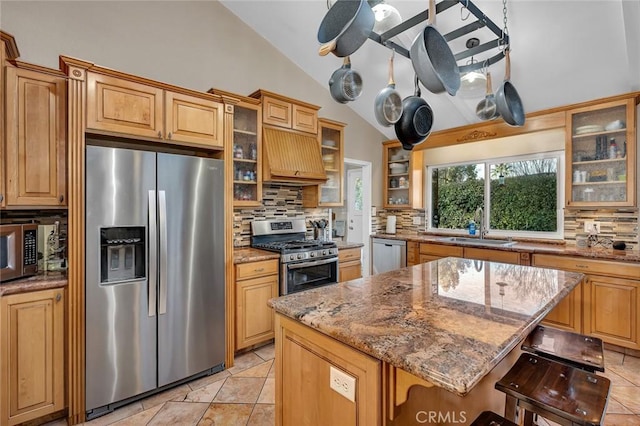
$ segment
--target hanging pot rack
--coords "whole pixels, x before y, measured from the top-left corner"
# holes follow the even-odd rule
[[[487,67],[498,62],[504,58],[504,47],[509,45],[509,35],[500,28],[489,18],[470,0],[443,0],[436,4],[436,14],[443,12],[458,4],[462,4],[477,20],[443,35],[444,39],[448,42],[464,36],[485,27],[494,34],[496,38],[463,51],[454,54],[456,61],[475,56],[490,49],[499,48],[498,53],[482,61],[474,61],[458,67],[461,73],[472,71]],[[405,57],[410,59],[410,51],[406,48],[390,39],[420,24],[428,19],[428,10],[424,10],[381,34],[371,31],[368,38],[388,48]],[[373,6],[381,2],[380,0],[369,0],[368,3]]]

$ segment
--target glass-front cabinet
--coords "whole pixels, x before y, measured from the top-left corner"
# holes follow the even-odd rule
[[[343,156],[343,136],[345,124],[335,121],[321,118],[318,119],[319,131],[319,137],[324,167],[327,177],[326,183],[319,185],[319,206],[343,206],[343,169],[344,165]]]
[[[302,206],[307,208],[326,207],[343,206],[344,177],[344,128],[347,124],[325,118],[318,118],[318,141],[320,146],[323,164],[327,179],[323,184],[304,187],[302,195],[303,201]]]
[[[635,191],[636,175],[636,124],[635,97],[576,109],[567,112],[566,169],[566,203],[568,207],[595,206],[635,206],[636,200]]]
[[[423,154],[421,151],[407,151],[403,149],[399,141],[395,140],[383,142],[384,191],[383,198],[384,208],[390,209],[411,208],[424,208],[422,197],[422,176]]]
[[[234,107],[233,150],[233,186],[234,206],[253,206],[261,204],[262,187],[260,166],[261,160],[260,109],[258,105],[239,104]]]

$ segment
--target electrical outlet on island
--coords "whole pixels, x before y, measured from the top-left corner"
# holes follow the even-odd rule
[[[337,392],[346,398],[355,403],[355,391],[356,381],[355,377],[353,377],[330,365],[330,388]]]
[[[592,235],[595,234],[599,234],[600,232],[600,225],[598,222],[592,221],[585,221],[584,224],[584,232],[585,232]]]

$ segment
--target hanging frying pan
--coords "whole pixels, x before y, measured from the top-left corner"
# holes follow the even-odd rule
[[[415,80],[415,94],[406,98],[402,101],[403,110],[400,118],[395,124],[395,132],[397,137],[405,150],[412,150],[415,145],[424,141],[430,134],[433,123],[433,112],[429,105],[421,96],[417,74]]]
[[[379,92],[375,99],[374,106],[375,117],[379,124],[388,127],[394,124],[400,119],[402,112],[402,99],[399,94],[395,89],[395,85],[393,67],[393,63],[395,51],[392,51],[392,55],[389,61],[389,81],[387,86]]]
[[[368,38],[375,23],[374,13],[366,0],[337,0],[331,7],[323,19],[318,31],[317,38],[322,45],[319,50],[319,54],[323,56],[331,52],[338,57],[345,57],[350,55],[360,48]]]
[[[410,51],[410,56],[413,67],[421,82],[427,89],[433,93],[440,93],[447,91],[450,95],[454,96],[457,92],[460,86],[460,74],[458,66],[454,56],[447,42],[434,26],[436,15],[435,0],[429,0],[428,24],[420,34],[414,39]]]
[[[348,55],[344,60],[342,67],[333,72],[329,82],[330,93],[334,100],[340,103],[345,103],[357,99],[360,95],[362,91],[362,79],[359,73],[351,69],[351,63]]]
[[[505,50],[505,76],[502,84],[496,93],[496,102],[497,110],[507,124],[514,126],[523,126],[525,121],[525,115],[523,105],[517,91],[510,81],[510,65],[509,46]]]

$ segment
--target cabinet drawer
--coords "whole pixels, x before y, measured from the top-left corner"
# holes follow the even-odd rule
[[[361,256],[361,248],[352,248],[348,249],[340,249],[338,253],[340,263],[349,261],[360,260]]]
[[[339,268],[339,277],[338,281],[340,282],[347,281],[363,277],[362,276],[362,266],[361,261],[358,260],[344,263],[340,263]]]
[[[442,245],[438,244],[426,243],[420,243],[420,254],[429,254],[444,257],[452,256],[459,257],[463,257],[463,248],[461,247]]]
[[[500,262],[514,264],[519,264],[520,260],[520,257],[519,253],[499,250],[495,250],[474,248],[470,248],[466,247],[468,248],[464,248],[464,257],[469,259],[486,260],[484,261]]]
[[[260,261],[241,264],[236,264],[236,280],[242,280],[267,275],[278,274],[279,262],[277,258],[272,260]]]
[[[637,280],[640,275],[640,264],[633,264],[620,262],[596,260],[590,259],[540,254],[534,254],[532,264],[533,266],[554,268],[590,274],[594,274],[612,276]]]

